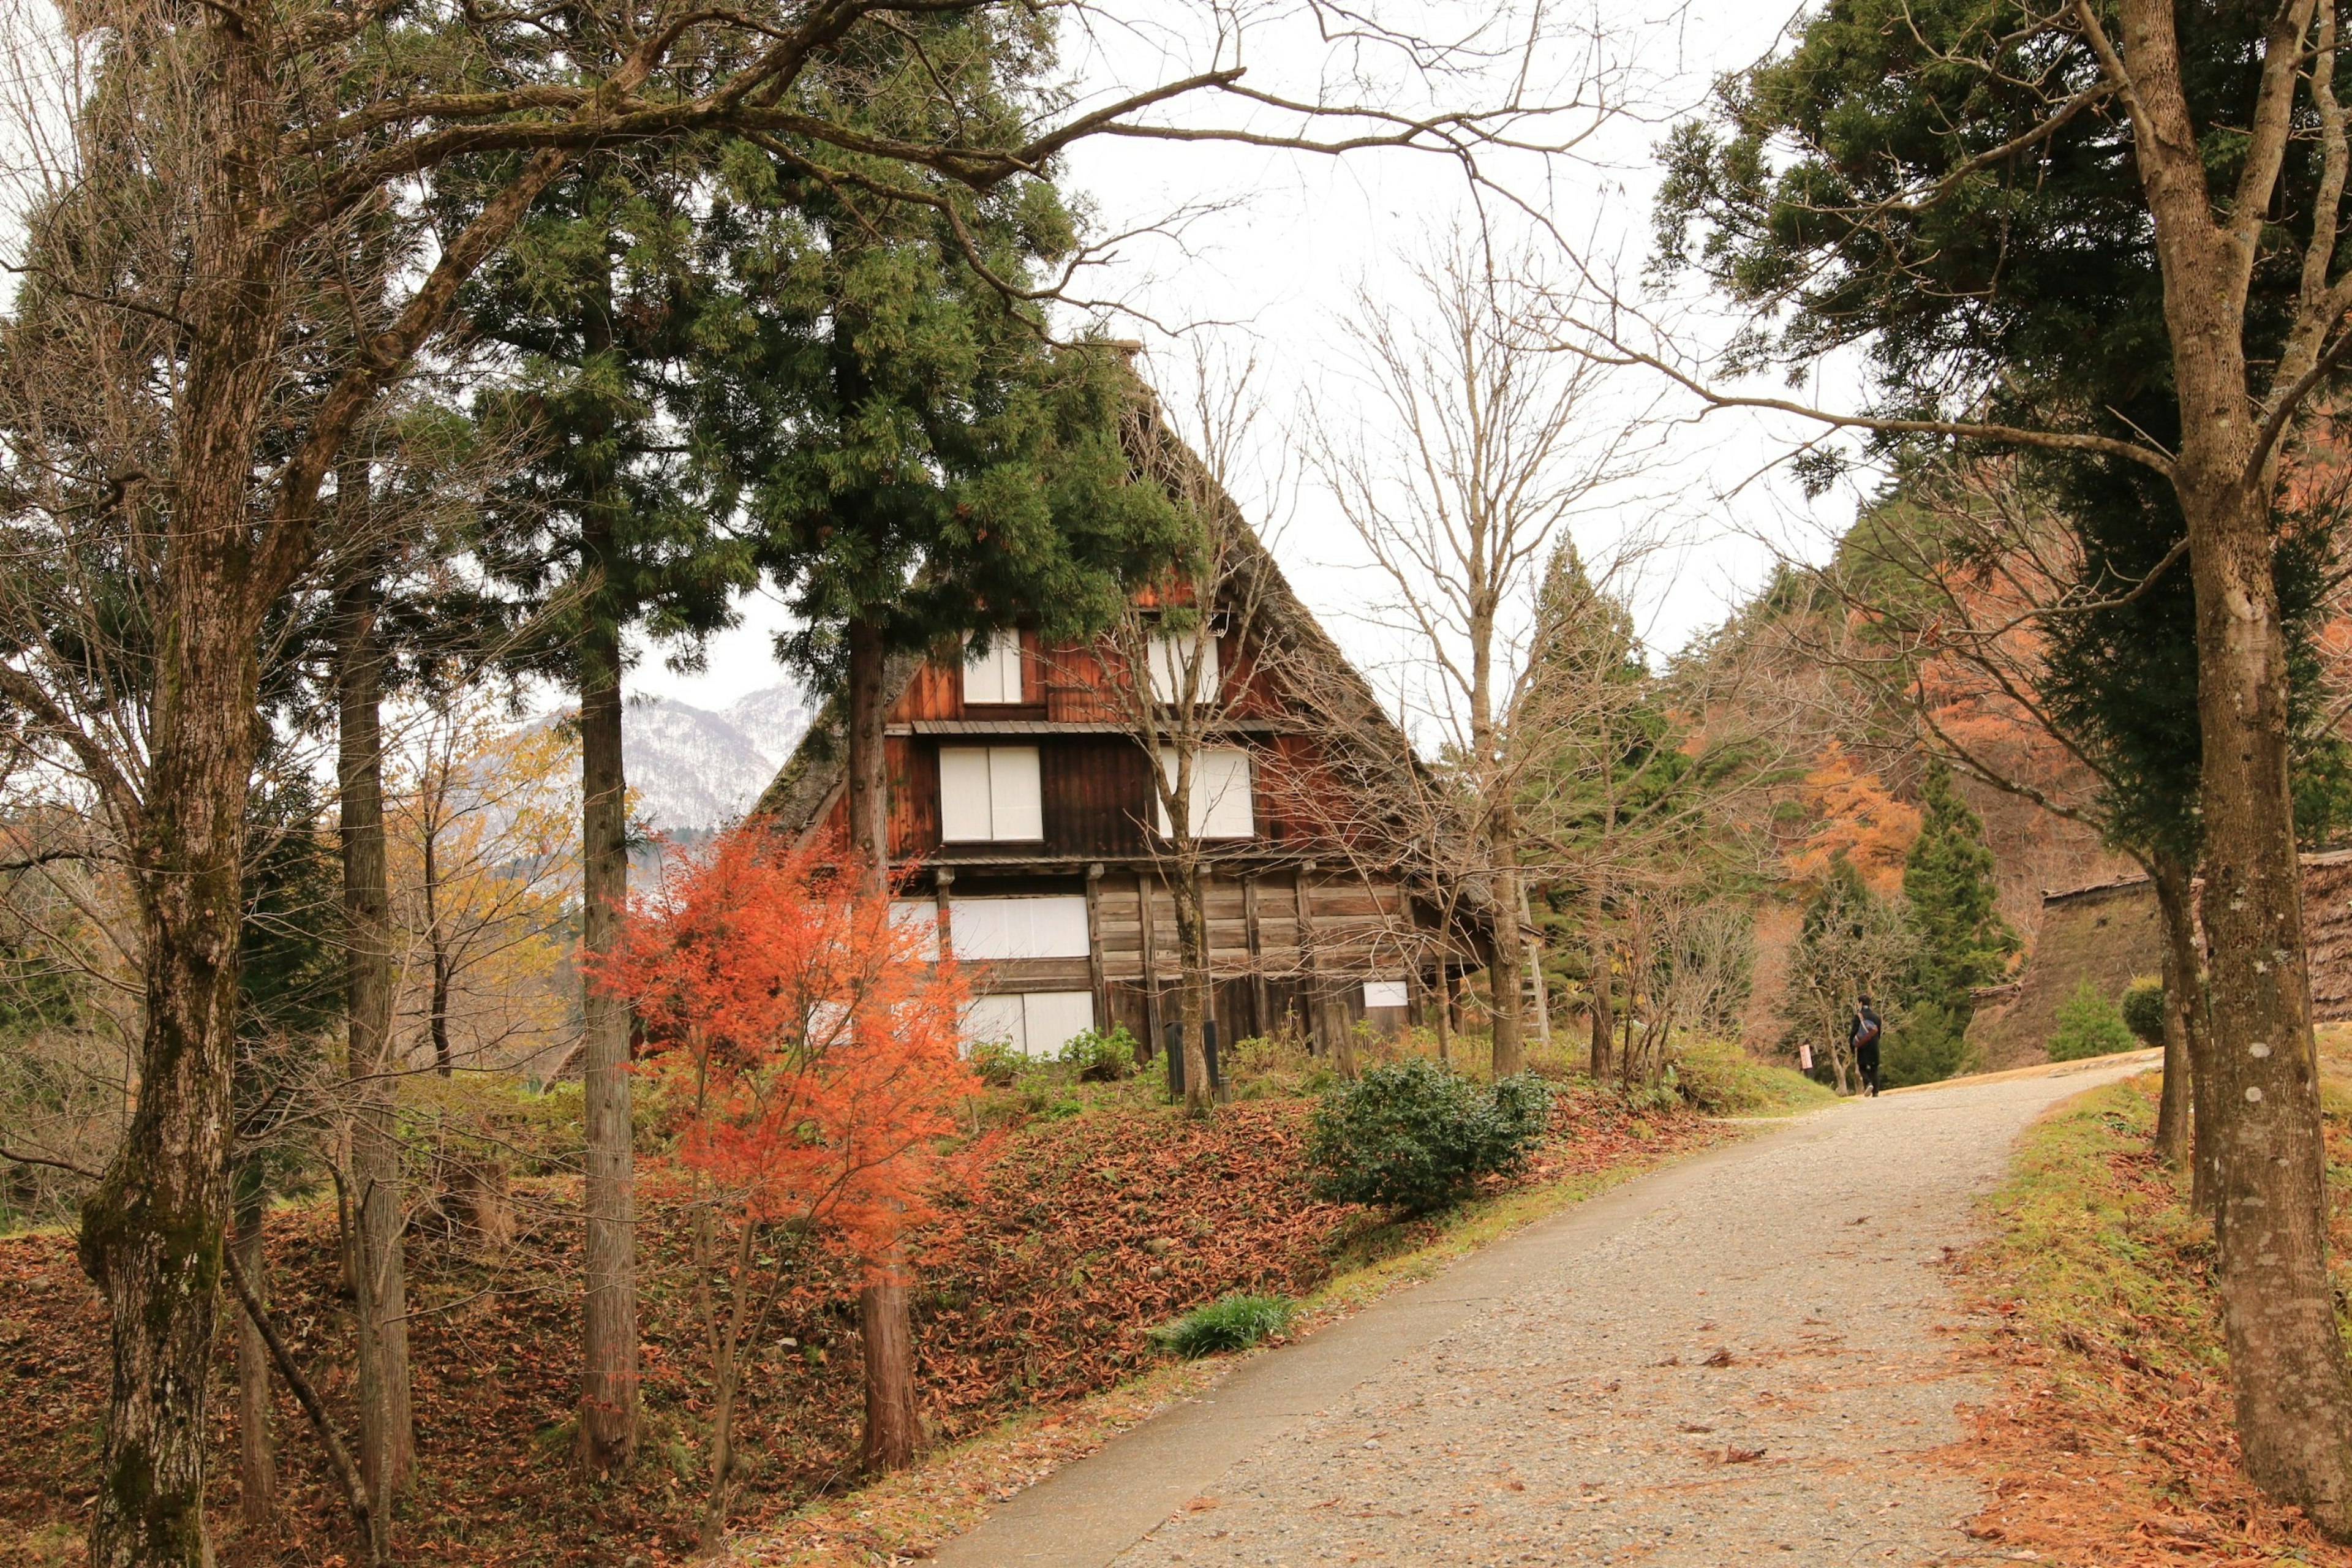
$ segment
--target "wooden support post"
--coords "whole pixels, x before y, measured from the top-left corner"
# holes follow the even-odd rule
[[[1548,1048],[1551,1043],[1551,1026],[1549,1009],[1548,986],[1542,965],[1542,943],[1538,938],[1526,881],[1522,878],[1519,889],[1520,914],[1526,934],[1523,939],[1532,983],[1537,1015],[1538,1040]]]
[[[1264,1037],[1273,1033],[1267,982],[1264,970],[1258,882],[1255,873],[1248,873],[1242,878],[1245,931],[1251,984],[1253,1028],[1255,1034]]]
[[[1410,888],[1400,882],[1399,894],[1406,935],[1404,943],[1408,1026],[1418,1029],[1425,1025],[1426,984],[1423,978],[1422,944],[1417,909]]]
[[[942,960],[953,958],[950,900],[955,873],[951,868],[939,867],[934,871],[935,891],[935,917],[939,952]]]
[[[1150,876],[1139,869],[1136,875],[1139,942],[1143,976],[1147,1053],[1157,1053],[1160,1047],[1160,1027],[1158,966],[1152,914],[1152,896]]]
[[[1100,904],[1100,884],[1106,871],[1105,864],[1097,862],[1088,864],[1086,875],[1086,903],[1087,930],[1089,985],[1093,994],[1095,1027],[1098,1034],[1108,1034],[1112,1026],[1111,1009],[1107,987],[1101,932]]]
[[[1304,862],[1294,875],[1295,914],[1300,956],[1307,978],[1304,1022],[1310,1047],[1318,1043],[1328,1048],[1328,1026],[1323,1002],[1319,959],[1316,945],[1307,878],[1315,868],[1315,861]]]

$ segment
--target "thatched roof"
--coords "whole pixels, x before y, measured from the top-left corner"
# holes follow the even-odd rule
[[[1210,499],[1234,553],[1225,567],[1228,601],[1255,605],[1251,632],[1275,679],[1298,693],[1312,692],[1311,728],[1351,786],[1373,800],[1401,801],[1434,793],[1428,770],[1370,684],[1297,594],[1269,550],[1235,502],[1160,415],[1156,396],[1139,378],[1135,383],[1141,417],[1130,426],[1139,469],[1167,476],[1171,487]],[[824,818],[841,791],[846,762],[845,706],[838,693],[824,704],[791,757],[751,810],[785,832],[797,834]],[[885,668],[884,706],[894,709],[924,662],[920,655],[900,654]],[[1470,910],[1484,910],[1491,900],[1483,875],[1458,875],[1463,904]],[[1468,863],[1456,844],[1442,857],[1455,867]]]
[[[1981,1052],[1985,1069],[1996,1070],[2043,1060],[2058,1008],[2088,979],[2112,1000],[2120,996],[2135,977],[2158,973],[2163,945],[2158,905],[2145,878],[2046,895],[2034,946],[2024,970],[2013,984],[1982,994],[1969,1031],[1969,1042]]]
[[[2087,979],[2113,1000],[2137,977],[2160,973],[2163,937],[2154,889],[2144,876],[2045,895],[2039,935],[2027,966],[2016,982],[1981,994],[1969,1037],[1983,1053],[1988,1069],[2041,1060],[2059,1007]],[[2305,928],[2315,1022],[2352,1021],[2352,850],[2303,856]]]

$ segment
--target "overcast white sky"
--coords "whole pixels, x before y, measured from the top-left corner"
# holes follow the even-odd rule
[[[1401,262],[1469,212],[1461,174],[1434,156],[1383,152],[1333,158],[1224,146],[1102,139],[1084,143],[1071,161],[1069,188],[1094,205],[1101,229],[1112,233],[1195,205],[1216,206],[1185,226],[1181,243],[1147,237],[1128,245],[1085,290],[1136,308],[1112,328],[1148,342],[1147,374],[1170,389],[1190,374],[1190,339],[1205,336],[1229,357],[1255,357],[1269,443],[1290,442],[1307,412],[1345,424],[1360,402],[1339,320],[1359,285],[1402,300]],[[1648,572],[1639,607],[1653,648],[1669,651],[1719,620],[1769,571],[1772,542],[1807,554],[1852,515],[1852,498],[1831,497],[1811,507],[1780,476],[1742,484],[1788,451],[1796,427],[1720,414],[1672,430],[1664,456],[1637,498],[1577,525],[1588,554],[1603,552],[1618,529],[1671,525],[1684,543]],[[1731,0],[1694,0],[1662,22],[1612,21],[1637,63],[1647,117],[1614,122],[1591,138],[1576,162],[1507,171],[1507,178],[1587,254],[1633,275],[1645,258],[1654,178],[1648,153],[1675,112],[1698,104],[1713,77],[1768,52],[1792,9]],[[1361,663],[1381,666],[1389,645],[1364,611],[1378,593],[1360,550],[1327,498],[1303,488],[1276,551],[1301,595]],[[751,600],[740,628],[714,641],[705,673],[678,677],[654,652],[638,665],[632,689],[715,708],[780,679],[768,645],[782,615],[772,600]],[[1163,33],[1097,39],[1069,60],[1090,86],[1161,80],[1208,58],[1181,11]],[[1252,43],[1250,81],[1297,91],[1331,58],[1312,37],[1276,23]],[[1651,392],[1633,372],[1620,393],[1630,405]],[[1461,26],[1459,9],[1433,5],[1431,25]]]

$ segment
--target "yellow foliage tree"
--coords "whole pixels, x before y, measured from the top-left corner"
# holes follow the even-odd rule
[[[1922,821],[1918,810],[1894,796],[1875,773],[1866,771],[1833,739],[1820,754],[1801,790],[1809,825],[1805,836],[1785,858],[1792,880],[1815,886],[1828,874],[1832,861],[1843,854],[1874,892],[1884,898],[1900,889],[1905,858]]]

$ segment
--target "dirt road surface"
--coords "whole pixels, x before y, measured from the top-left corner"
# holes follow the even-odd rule
[[[1946,1257],[1976,1237],[1975,1199],[2000,1178],[2017,1133],[2049,1104],[2148,1065],[2135,1058],[1845,1102],[1664,1171],[1542,1223],[1295,1346],[1250,1360],[1217,1385],[1021,1494],[935,1559],[945,1568],[1119,1568],[1639,1563],[1648,1568],[1718,1568],[1737,1564],[1917,1564],[2000,1560],[1958,1528],[1979,1507],[1978,1488],[1948,1465],[1921,1457],[1962,1435],[1958,1407],[1985,1397],[1954,1352],[1964,1313],[1949,1293]]]

